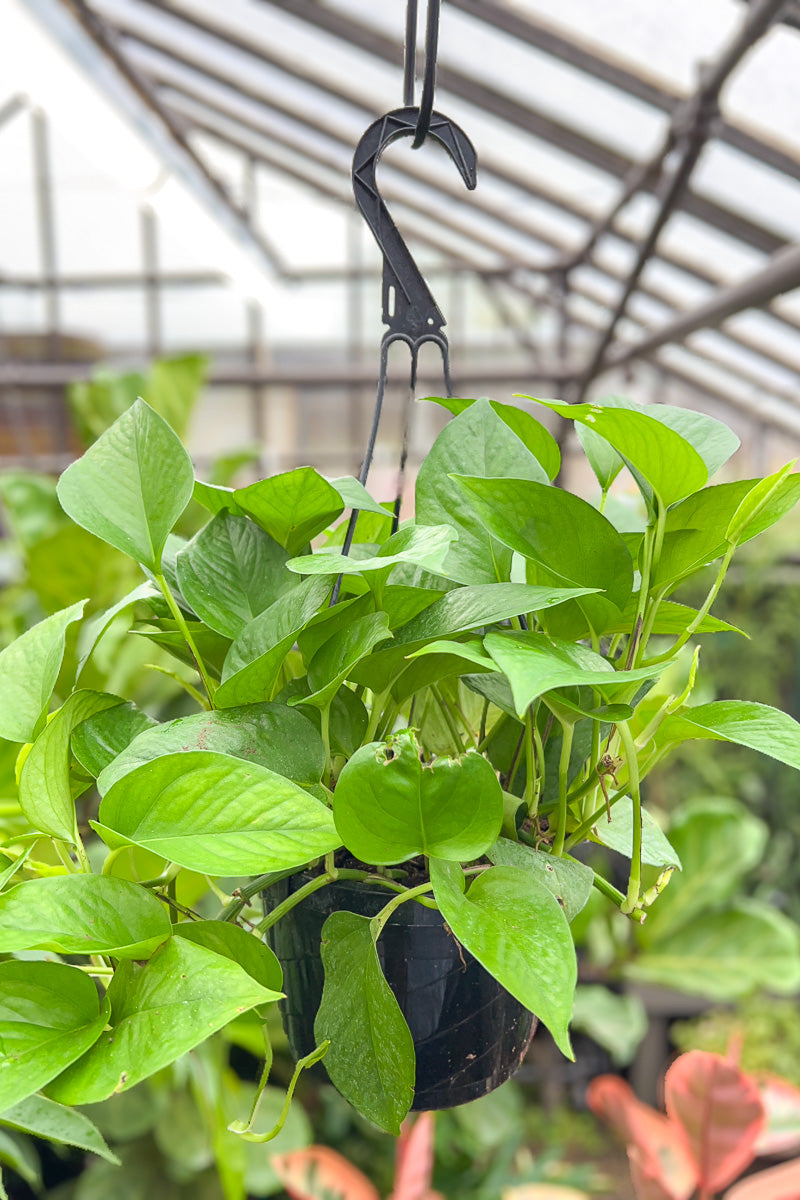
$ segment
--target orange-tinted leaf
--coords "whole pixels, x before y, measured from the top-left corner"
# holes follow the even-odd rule
[[[665,1116],[640,1101],[626,1082],[616,1075],[595,1077],[587,1091],[587,1101],[594,1114],[612,1126],[628,1147],[633,1177],[635,1160],[642,1187],[647,1183],[648,1190],[641,1193],[650,1200],[688,1200],[697,1186],[697,1175],[680,1129]]]
[[[725,1194],[724,1200],[796,1200],[800,1194],[800,1160],[795,1160],[758,1173],[737,1184]]]
[[[782,1078],[770,1075],[757,1077],[757,1082],[766,1114],[766,1123],[756,1143],[755,1152],[757,1156],[788,1153],[800,1151],[800,1090]]]
[[[659,1164],[640,1150],[638,1146],[632,1145],[627,1148],[631,1178],[637,1200],[687,1200],[694,1192],[694,1183],[691,1184],[689,1190],[677,1190],[664,1182]]]
[[[432,1112],[424,1112],[412,1123],[407,1118],[403,1125],[401,1134],[398,1140],[394,1187],[390,1200],[425,1200],[429,1197],[434,1155],[434,1118]]]
[[[292,1200],[380,1200],[379,1193],[364,1175],[340,1154],[327,1146],[312,1146],[308,1148],[271,1158],[271,1166]]]
[[[732,1183],[753,1160],[758,1139],[764,1125],[765,1115],[757,1084],[734,1064],[718,1055],[703,1051],[691,1051],[678,1057],[665,1075],[665,1094],[667,1113],[683,1129],[699,1178],[698,1185],[711,1192],[717,1192]]]

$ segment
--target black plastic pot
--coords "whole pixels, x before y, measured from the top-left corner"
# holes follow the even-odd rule
[[[536,1027],[537,1019],[512,996],[453,938],[439,912],[410,901],[396,909],[377,943],[382,970],[412,1033],[416,1054],[416,1087],[413,1110],[420,1111],[453,1107],[483,1096],[507,1080],[520,1067]],[[324,984],[319,942],[324,921],[334,911],[345,910],[372,917],[386,904],[388,893],[381,888],[343,880],[311,894],[269,930],[270,944],[283,965],[286,999],[281,1004],[284,1025],[292,1052],[297,1059],[314,1049],[314,1022]],[[276,885],[264,894],[266,910],[272,909],[311,877],[303,874]]]

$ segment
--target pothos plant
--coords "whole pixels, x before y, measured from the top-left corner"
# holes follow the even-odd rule
[[[388,903],[374,919],[336,911],[324,926],[326,986],[316,1024],[318,1047],[298,1068],[321,1057],[336,1087],[376,1124],[397,1133],[414,1096],[415,1049],[403,1015],[380,967],[376,944],[398,905],[437,906],[451,933],[520,1003],[540,1017],[566,1056],[577,969],[570,923],[595,887],[633,921],[642,922],[678,858],[642,808],[642,781],[675,745],[695,737],[739,742],[800,768],[800,726],[778,710],[742,701],[691,705],[698,655],[682,655],[695,636],[730,628],[710,613],[736,548],[782,517],[800,497],[800,478],[787,467],[765,479],[709,483],[739,443],[725,425],[701,413],[615,401],[575,406],[539,401],[573,424],[602,490],[597,507],[553,483],[561,464],[556,439],[528,411],[484,400],[443,401],[454,412],[418,472],[414,517],[399,523],[352,478],[330,481],[307,466],[234,490],[195,481],[189,455],[168,424],[139,399],[60,477],[59,501],[72,520],[139,563],[146,578],[132,592],[80,628],[78,672],[52,701],[68,631],[82,620],[83,603],[53,614],[18,638],[0,654],[0,736],[19,744],[19,803],[31,829],[2,848],[0,915],[0,1119],[45,1135],[49,1122],[79,1119],[65,1110],[107,1099],[166,1066],[247,1010],[262,1011],[281,997],[282,970],[261,935],[312,893],[342,879],[386,889]],[[115,617],[135,605],[136,630],[197,669],[193,714],[160,725],[127,698],[82,688],[82,669]],[[631,861],[623,891],[575,857],[583,842],[611,845]],[[642,498],[642,521],[615,518],[609,489],[626,467]],[[691,610],[671,598],[681,583],[711,563],[719,564],[703,607]],[[304,871],[311,874],[260,921],[248,905],[265,887]],[[211,513],[207,524],[186,544],[171,533],[192,497]],[[181,879],[207,877],[207,896],[190,908],[179,899]],[[774,935],[795,949],[795,931],[776,920]],[[346,507],[360,511],[346,543]],[[264,1138],[243,1121],[235,1127],[246,1138]],[[57,866],[41,852],[44,841],[56,848]]]

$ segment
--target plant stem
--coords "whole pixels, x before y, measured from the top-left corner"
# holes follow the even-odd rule
[[[297,867],[281,871],[263,874],[237,889],[237,893],[219,913],[216,919],[223,921],[234,921],[251,898],[272,885],[297,873]]]
[[[454,750],[457,755],[462,754],[464,749],[459,729],[449,705],[445,699],[438,685],[432,683],[431,691],[440,707],[444,719],[454,743]]]
[[[643,665],[647,667],[658,664],[670,658],[689,641],[707,615],[720,590],[735,550],[735,545],[730,545],[723,558],[715,580],[701,608],[685,630],[667,651],[646,661]]]
[[[320,730],[323,743],[325,756],[323,772],[324,777],[327,781],[329,787],[332,787],[333,781],[332,763],[330,741],[330,702],[322,708],[320,712],[321,723]]]
[[[482,735],[477,748],[479,752],[483,753],[509,718],[505,712],[501,712],[489,731]],[[487,711],[488,709],[488,701],[487,703]]]
[[[396,909],[402,904],[426,893],[432,891],[433,887],[432,883],[425,883],[411,889],[407,889],[401,894],[394,897],[370,922],[374,942],[377,940],[386,924]]]
[[[566,854],[576,845],[583,841],[596,825],[606,814],[606,806],[605,802],[598,808],[573,831],[565,841],[564,850]],[[609,798],[608,806],[611,807],[626,794],[628,789],[626,785]]]
[[[609,899],[619,908],[624,911],[624,906],[626,902],[626,897],[607,880],[596,872],[594,872],[593,885],[598,891]],[[636,907],[628,915],[642,923],[646,920],[646,915],[643,909]]]
[[[182,612],[173,595],[163,574],[158,573],[154,576],[162,593],[194,659],[206,690],[209,702],[213,705],[215,686],[208,673],[193,637],[190,632]]]
[[[560,722],[562,730],[562,744],[559,765],[558,816],[558,824],[553,847],[553,856],[560,857],[564,855],[568,806],[567,805],[567,796],[569,769],[574,727],[572,723]]]
[[[365,745],[375,740],[376,731],[385,705],[389,696],[389,689],[381,693],[372,693],[371,709],[369,722],[361,745]]]
[[[637,754],[630,728],[627,722],[621,722],[617,725],[621,741],[624,747],[627,763],[630,790],[633,803],[633,829],[630,872],[627,896],[621,911],[630,914],[638,904],[641,889],[642,847],[642,817],[640,783]]]
[[[536,772],[535,766],[533,722],[530,705],[525,713],[525,733],[526,775],[524,800],[530,817],[535,817],[538,807],[538,795],[535,789]]]

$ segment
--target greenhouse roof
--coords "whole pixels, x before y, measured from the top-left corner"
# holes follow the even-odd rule
[[[499,306],[519,298],[555,314],[554,328],[576,333],[569,356],[548,348],[551,373],[575,399],[610,368],[647,358],[662,372],[769,422],[800,431],[800,111],[796,90],[800,52],[800,4],[771,0],[665,0],[597,5],[594,0],[562,0],[555,13],[548,0],[445,0],[441,16],[436,105],[466,131],[478,150],[479,187],[468,192],[448,158],[430,148],[392,147],[380,171],[381,191],[415,254],[478,277]],[[405,3],[366,0],[66,0],[28,0],[28,8],[42,19],[135,122],[156,157],[195,191],[261,270],[285,281],[337,270],[291,260],[280,228],[260,229],[220,170],[220,152],[266,167],[351,210],[350,161],[363,130],[375,117],[402,104]]]

